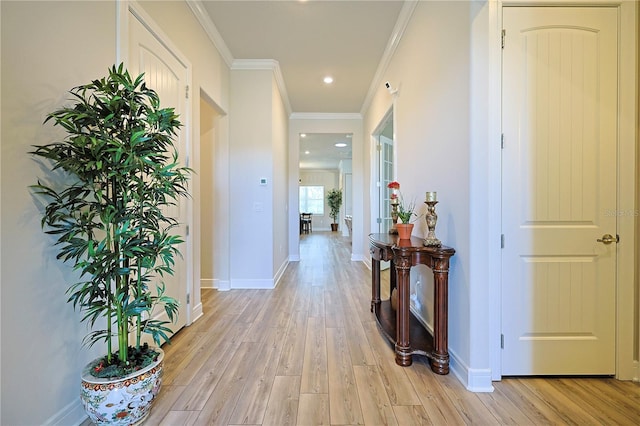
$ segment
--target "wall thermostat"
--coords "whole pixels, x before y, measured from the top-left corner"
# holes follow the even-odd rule
[[[267,178],[260,178],[260,185],[264,186],[267,185]]]

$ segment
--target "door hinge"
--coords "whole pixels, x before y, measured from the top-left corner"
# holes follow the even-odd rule
[[[501,137],[501,149],[504,149],[504,135],[502,132]]]
[[[504,249],[505,245],[505,238],[504,234],[501,234],[501,249]]]
[[[505,335],[501,334],[501,341],[500,346],[501,344],[501,349],[504,349],[504,336]]]
[[[381,218],[377,218],[376,221],[379,225],[380,224],[382,223],[382,219]]]
[[[191,157],[187,156],[186,155],[185,162],[186,167],[189,167],[190,165],[190,158]]]
[[[186,296],[186,304],[189,304],[190,302],[190,293],[187,293]]]
[[[190,226],[188,225],[186,225],[186,236],[189,236],[190,232]]]
[[[379,153],[381,150],[382,146],[381,144],[377,144],[376,147],[376,149]]]
[[[185,88],[185,98],[188,99],[189,99],[189,85],[186,85]]]
[[[506,30],[504,29],[502,29],[501,36],[501,47],[503,50],[505,46],[505,42]]]

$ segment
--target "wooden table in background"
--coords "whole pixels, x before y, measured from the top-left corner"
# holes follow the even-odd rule
[[[399,240],[396,235],[386,234],[370,234],[370,251],[372,258],[372,292],[371,311],[375,313],[378,324],[383,333],[395,346],[395,358],[398,365],[411,366],[413,353],[429,357],[432,370],[438,374],[449,374],[448,333],[448,284],[449,260],[455,253],[454,249],[446,246],[434,247],[424,247],[422,239],[413,237],[409,240]],[[410,311],[410,268],[419,264],[427,265],[434,273],[434,312],[433,337]],[[391,261],[390,280],[390,293],[397,287],[397,309],[393,310],[390,300],[380,301],[380,261]]]

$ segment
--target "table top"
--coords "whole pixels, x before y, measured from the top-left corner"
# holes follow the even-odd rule
[[[444,245],[438,246],[424,246],[423,239],[413,236],[409,239],[399,239],[397,235],[385,233],[374,233],[369,234],[370,242],[379,247],[383,247],[396,250],[413,252],[415,251],[426,252],[435,254],[452,256],[455,252],[455,249]]]

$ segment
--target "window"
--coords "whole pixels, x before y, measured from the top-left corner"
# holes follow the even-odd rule
[[[324,215],[324,186],[299,186],[299,212],[310,213],[316,215]]]

